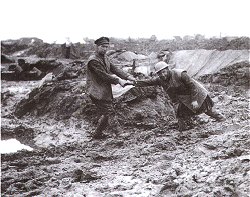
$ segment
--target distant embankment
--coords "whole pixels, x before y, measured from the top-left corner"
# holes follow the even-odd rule
[[[249,50],[228,50],[224,51],[212,50],[206,50],[200,49],[202,50],[187,50],[177,51],[173,53],[173,57],[171,58],[170,63],[174,63],[176,68],[181,68],[187,70],[188,73],[196,78],[197,78],[203,75],[216,73],[217,72],[221,69],[229,66],[236,63],[245,61],[249,61]]]

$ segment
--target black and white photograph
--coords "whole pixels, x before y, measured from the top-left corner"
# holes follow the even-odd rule
[[[1,114],[0,157],[1,197],[250,197],[250,49],[249,12],[250,2],[245,0],[95,0],[4,0],[0,1],[1,78]]]

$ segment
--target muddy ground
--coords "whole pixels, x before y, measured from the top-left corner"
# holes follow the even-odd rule
[[[217,122],[205,115],[201,115],[194,120],[195,128],[179,133],[172,106],[164,96],[160,88],[132,88],[127,92],[115,99],[115,105],[123,130],[116,138],[107,130],[108,137],[101,140],[92,140],[91,135],[98,118],[98,112],[85,95],[85,78],[83,73],[76,78],[63,77],[59,80],[45,83],[41,86],[41,81],[1,81],[1,140],[15,138],[24,144],[32,147],[33,151],[24,150],[13,153],[1,154],[1,196],[15,196],[20,197],[37,196],[41,197],[54,196],[62,197],[66,196],[73,197],[116,197],[120,196],[143,197],[184,197],[248,197],[250,193],[250,165],[249,82],[249,62],[241,62],[229,67],[225,66],[221,72],[203,75],[200,79],[204,82],[205,87],[210,91],[216,107],[227,119],[223,122]]]
[[[195,128],[181,133],[176,128],[175,123],[166,125],[166,120],[155,121],[151,120],[152,125],[135,120],[133,124],[123,124],[124,131],[116,138],[110,136],[106,139],[100,140],[92,140],[88,133],[95,128],[86,120],[77,119],[73,116],[67,119],[56,120],[45,116],[31,116],[27,115],[19,119],[10,113],[14,108],[16,102],[27,96],[27,92],[37,86],[37,82],[12,82],[2,81],[2,92],[8,89],[11,95],[2,103],[2,139],[17,138],[23,143],[34,148],[34,151],[19,151],[15,153],[1,155],[2,163],[1,192],[2,196],[144,196],[241,196],[249,196],[250,190],[250,169],[249,164],[250,160],[249,111],[249,99],[246,93],[218,85],[207,85],[213,95],[217,107],[227,118],[225,122],[216,122],[202,114]],[[142,106],[147,106],[149,102],[160,103],[159,98],[147,98],[137,103],[127,104],[131,108],[135,108],[143,110]]]

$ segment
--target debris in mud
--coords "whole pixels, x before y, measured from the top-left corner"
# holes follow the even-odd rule
[[[77,170],[74,170],[72,177],[73,178],[73,182],[80,182],[85,183],[95,180],[99,179],[102,177],[98,177],[95,173],[85,170],[84,171],[80,169],[75,169]]]
[[[218,110],[228,118],[223,122],[216,122],[202,115],[195,120],[194,128],[180,133],[177,129],[173,108],[169,101],[164,97],[163,92],[160,88],[131,88],[115,99],[115,107],[123,129],[116,138],[111,137],[101,140],[94,140],[88,135],[93,129],[93,124],[98,118],[99,113],[88,98],[85,92],[85,85],[84,60],[59,59],[55,60],[41,59],[33,57],[34,63],[28,58],[23,58],[31,65],[35,65],[45,73],[53,73],[56,79],[32,82],[28,81],[2,81],[1,103],[2,111],[1,129],[2,139],[8,139],[15,138],[21,142],[32,147],[32,151],[22,150],[17,152],[1,155],[1,195],[6,196],[144,196],[237,196],[247,197],[250,192],[249,179],[250,146],[249,123],[249,96],[245,93],[248,77],[249,62],[239,62],[225,67],[214,74],[204,76],[200,78],[211,91]],[[28,40],[23,40],[20,47],[16,44],[10,45],[4,44],[5,52],[8,48],[16,51],[26,49],[24,45],[32,48],[22,53],[26,54],[44,49],[40,55],[51,56],[61,52],[59,47],[57,52],[49,51],[56,46],[50,47],[39,42],[38,46],[34,48]],[[215,54],[219,55],[219,51],[212,51],[194,50],[188,52],[196,57],[202,54]],[[237,54],[242,51],[224,51],[223,54]],[[139,60],[140,67],[145,62],[150,65],[149,60]],[[175,52],[177,59],[183,51]]]

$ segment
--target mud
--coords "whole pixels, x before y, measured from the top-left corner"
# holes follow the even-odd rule
[[[10,154],[2,154],[2,167],[1,188],[2,196],[130,196],[249,196],[249,164],[250,160],[249,121],[249,99],[243,95],[230,95],[226,93],[227,88],[209,86],[210,90],[214,95],[217,108],[228,118],[224,123],[218,123],[204,115],[200,115],[199,124],[193,129],[181,133],[177,131],[174,124],[166,124],[166,120],[159,121],[157,116],[153,112],[152,103],[156,102],[157,98],[147,98],[137,103],[127,104],[132,109],[141,110],[141,114],[149,116],[150,122],[156,121],[150,126],[149,122],[139,121],[135,119],[128,124],[123,124],[124,131],[116,139],[111,136],[103,140],[92,140],[88,133],[94,126],[86,119],[81,119],[74,117],[57,120],[44,116],[27,115],[20,119],[13,118],[9,116],[2,118],[2,138],[15,137],[25,144],[34,147],[33,151],[21,151]],[[10,82],[2,82],[3,91],[8,86]],[[13,86],[20,84],[11,82]],[[144,113],[143,106],[148,109]],[[223,94],[216,92],[224,90]],[[17,135],[21,131],[22,135]]]
[[[85,93],[85,86],[84,73],[76,78],[70,78],[47,82],[39,86],[39,81],[2,81],[1,104],[1,130],[2,140],[15,138],[24,144],[33,147],[32,151],[23,150],[13,153],[1,154],[1,196],[41,196],[77,196],[98,197],[137,196],[141,197],[190,196],[199,197],[204,196],[219,197],[223,196],[228,197],[234,196],[245,197],[249,196],[250,190],[250,158],[249,89],[245,83],[247,80],[246,75],[241,82],[236,85],[227,83],[228,78],[234,75],[235,68],[244,72],[249,67],[244,64],[223,70],[216,75],[220,82],[213,81],[209,76],[202,78],[206,88],[210,91],[217,110],[226,116],[225,122],[218,122],[203,114],[194,120],[195,128],[179,133],[172,106],[165,98],[161,88],[132,88],[125,93],[115,98],[115,105],[123,130],[116,138],[106,129],[107,138],[100,140],[93,140],[90,135],[94,129],[98,116],[98,111],[88,99]]]

